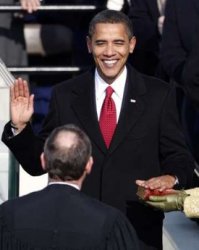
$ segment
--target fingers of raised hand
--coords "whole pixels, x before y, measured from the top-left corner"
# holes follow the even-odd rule
[[[11,98],[14,99],[15,99],[19,97],[27,97],[28,99],[29,95],[29,90],[28,86],[27,81],[24,80],[20,78],[16,79],[14,84],[11,88]]]
[[[40,5],[40,0],[21,0],[21,4],[22,8],[28,12],[28,13],[32,13],[32,12],[37,10]]]

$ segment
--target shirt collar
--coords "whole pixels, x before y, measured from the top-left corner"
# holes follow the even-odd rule
[[[79,186],[75,184],[67,182],[60,182],[62,181],[56,182],[57,181],[53,182],[54,181],[50,182],[49,181],[48,185],[52,185],[56,184],[61,185],[67,185],[75,188],[76,189],[80,190]]]
[[[124,89],[127,77],[127,70],[126,65],[123,71],[115,80],[111,85],[111,86],[114,90],[115,94],[120,98],[122,99],[123,97]],[[96,99],[100,98],[104,93],[106,88],[109,86],[100,76],[96,68],[95,73],[95,83]]]

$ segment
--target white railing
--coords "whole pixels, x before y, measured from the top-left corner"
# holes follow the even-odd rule
[[[38,11],[71,11],[92,11],[97,9],[97,6],[93,5],[44,5],[46,6],[42,6],[38,7]],[[20,7],[22,6],[10,5],[1,5],[0,8],[0,12],[9,12],[22,11],[24,10]]]

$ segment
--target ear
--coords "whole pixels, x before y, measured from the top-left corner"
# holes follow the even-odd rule
[[[88,36],[87,35],[86,39],[88,51],[90,53],[92,53],[92,42],[90,37]]]
[[[129,44],[130,48],[129,52],[132,53],[133,53],[136,43],[136,39],[134,35],[130,40],[130,46]]]
[[[40,160],[42,168],[45,172],[46,169],[46,162],[44,154],[44,152],[42,152],[42,154],[40,156]]]
[[[93,161],[93,157],[90,157],[87,163],[85,168],[86,174],[90,174],[90,173],[92,169]]]

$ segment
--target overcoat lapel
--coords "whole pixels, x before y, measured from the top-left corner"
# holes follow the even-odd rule
[[[143,80],[139,73],[129,66],[128,70],[128,74],[122,106],[118,124],[108,151],[105,144],[100,130],[99,123],[97,118],[95,98],[94,81],[94,76],[92,72],[89,72],[83,80],[84,82],[84,86],[74,88],[73,92],[76,97],[72,103],[72,107],[80,122],[85,131],[94,143],[105,153],[112,153],[125,138],[143,113],[145,108],[145,96],[146,88]]]
[[[90,138],[93,143],[95,143],[105,154],[107,151],[100,129],[99,124],[97,117],[95,98],[94,79],[94,74],[91,70],[87,75],[86,73],[85,79],[83,79],[84,83],[83,84],[84,86],[79,87],[79,86],[73,90],[73,92],[76,96],[73,103],[72,102],[72,107],[77,116],[85,131]]]
[[[131,129],[133,129],[134,125],[136,124],[140,117],[143,113],[145,108],[145,98],[146,88],[143,80],[139,73],[136,72],[133,68],[129,67],[128,70],[128,74],[127,83],[125,89],[123,101],[119,119],[117,127],[113,138],[110,147],[109,153],[112,153],[118,146],[126,137]]]

